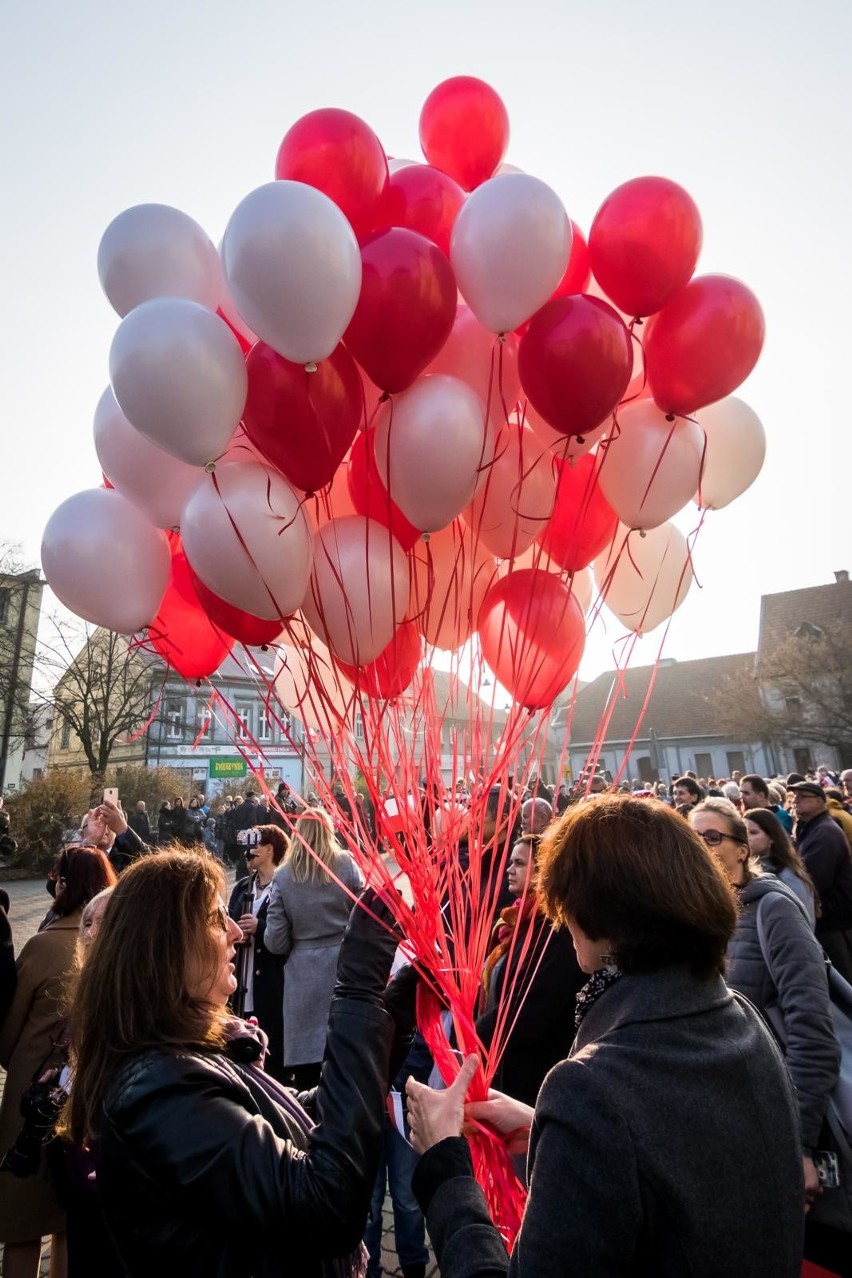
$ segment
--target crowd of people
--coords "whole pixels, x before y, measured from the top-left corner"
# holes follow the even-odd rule
[[[381,1205],[390,1190],[403,1278],[425,1278],[429,1234],[442,1275],[723,1274],[798,1276],[804,1254],[842,1276],[852,1272],[852,1195],[825,1119],[842,1063],[833,1025],[825,960],[852,981],[852,775],[677,777],[669,784],[621,783],[593,768],[571,786],[492,787],[474,832],[462,824],[472,799],[464,782],[419,798],[434,853],[448,820],[458,820],[460,862],[479,837],[494,914],[475,1025],[484,1053],[502,1047],[488,1100],[465,1101],[480,1059],[470,1058],[446,1087],[415,1025],[416,977],[387,899],[368,890],[356,861],[337,836],[341,813],[371,837],[367,814],[298,799],[283,784],[274,805],[249,792],[210,807],[200,795],[162,805],[153,831],[143,803],[128,815],[105,796],[59,853],[48,880],[51,908],[14,963],[0,908],[0,1063],[8,1071],[0,1115],[0,1225],[4,1278],[35,1278],[43,1235],[52,1235],[51,1274],[62,1275],[381,1275]],[[473,1123],[501,1134],[530,1190],[522,1227],[510,1256],[477,1184],[465,1135]],[[226,901],[227,866],[237,875]]]

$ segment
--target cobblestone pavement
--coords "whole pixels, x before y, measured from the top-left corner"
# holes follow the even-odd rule
[[[0,884],[8,891],[11,901],[10,916],[17,954],[27,939],[35,933],[50,904],[43,880],[14,881],[8,882],[0,880]],[[382,1258],[384,1271],[388,1278],[402,1278],[395,1251],[390,1200],[385,1202]],[[49,1250],[49,1240],[45,1239],[39,1278],[48,1278]],[[427,1269],[427,1278],[437,1278],[440,1272],[432,1259]],[[0,1096],[6,1074],[0,1069]]]

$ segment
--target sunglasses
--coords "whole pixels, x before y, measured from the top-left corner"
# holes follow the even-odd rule
[[[718,847],[724,839],[741,844],[746,844],[748,841],[738,837],[712,830],[699,832],[699,836],[709,848]]]

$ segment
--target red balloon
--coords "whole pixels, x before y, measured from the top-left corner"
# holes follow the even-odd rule
[[[538,539],[544,551],[566,571],[575,572],[587,566],[610,544],[618,526],[618,517],[607,502],[597,481],[597,458],[590,454],[579,458],[574,462],[557,462],[559,475],[555,505],[548,524]]]
[[[211,621],[235,640],[249,646],[263,646],[272,642],[278,638],[283,628],[283,623],[277,619],[270,620],[256,617],[224,601],[204,584],[191,570],[192,582],[200,602]]]
[[[513,571],[490,588],[479,611],[478,626],[484,658],[500,683],[510,690],[514,698],[529,709],[548,708],[575,674],[583,653],[585,634],[583,613],[572,591],[557,575],[533,568]]]
[[[420,633],[415,622],[405,621],[398,626],[390,643],[372,662],[362,667],[356,667],[337,661],[340,668],[350,681],[364,694],[375,699],[389,699],[400,695],[409,687],[421,660],[421,646]]]
[[[251,347],[252,343],[239,329],[235,327],[221,308],[217,308],[216,313],[219,318],[226,324],[236,338],[244,354],[247,354]]]
[[[643,343],[647,374],[655,402],[666,413],[685,415],[731,394],[753,370],[761,351],[765,334],[764,316],[758,300],[747,286],[735,278],[723,275],[707,275],[694,278],[655,316],[647,327]]]
[[[173,542],[171,549],[171,578],[157,614],[148,629],[148,638],[155,651],[185,679],[195,680],[209,676],[218,669],[233,647],[234,639],[219,629],[207,615],[194,586],[194,576],[179,542]]]
[[[401,227],[417,232],[436,244],[448,258],[451,232],[457,214],[465,198],[465,191],[449,175],[429,165],[411,164],[391,174],[385,206],[388,226]]]
[[[318,363],[314,372],[308,372],[304,365],[288,361],[264,342],[256,342],[247,358],[248,392],[243,419],[245,433],[258,451],[296,487],[306,492],[314,492],[329,483],[352,442],[360,424],[364,402],[360,375],[352,355],[340,344],[329,358]]]
[[[631,316],[646,316],[655,313],[690,280],[699,256],[703,235],[700,213],[691,196],[678,184],[662,177],[641,177],[625,183],[609,195],[596,214],[589,236],[589,249],[592,271],[601,288],[620,310]]]
[[[378,471],[374,456],[375,427],[358,435],[353,443],[349,459],[347,476],[349,492],[356,511],[360,514],[374,520],[390,530],[403,549],[407,551],[420,539],[421,533],[405,517],[390,497]]]
[[[373,382],[384,391],[394,393],[407,389],[443,347],[452,329],[457,307],[457,288],[449,261],[437,246],[420,234],[401,228],[393,228],[370,239],[362,249],[362,286],[356,310],[344,337],[346,345]]]
[[[286,133],[280,145],[275,166],[276,179],[296,180],[312,186],[328,195],[345,214],[359,237],[369,234],[379,222],[388,180],[387,158],[378,137],[362,119],[347,111],[335,108],[323,108],[301,117]]]
[[[585,294],[553,298],[532,319],[519,345],[519,371],[523,388],[534,408],[556,431],[565,436],[583,435],[601,424],[618,405],[630,380],[633,358],[630,334],[615,310],[602,300]]]
[[[509,138],[509,119],[504,103],[494,89],[480,79],[468,76],[458,76],[442,82],[428,96],[421,112],[419,126],[421,147],[428,162],[452,176],[466,191],[471,191],[494,174],[505,155]]]

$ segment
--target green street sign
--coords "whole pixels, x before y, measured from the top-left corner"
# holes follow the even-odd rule
[[[247,764],[245,760],[240,758],[219,758],[209,760],[209,778],[240,778],[247,775]]]

